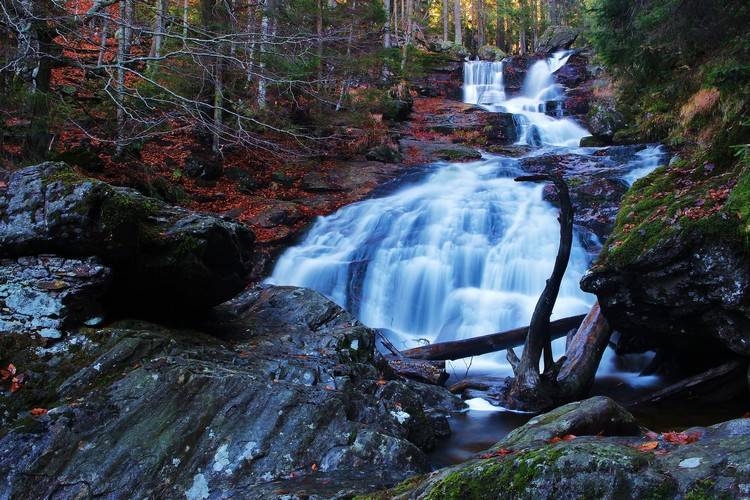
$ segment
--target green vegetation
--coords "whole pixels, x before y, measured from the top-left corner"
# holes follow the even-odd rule
[[[618,132],[614,139],[623,142],[662,141],[676,150],[681,160],[658,170],[635,184],[623,201],[614,231],[599,262],[622,266],[632,262],[648,250],[674,243],[676,238],[685,239],[709,236],[743,244],[747,248],[750,211],[748,192],[747,145],[750,141],[750,100],[750,71],[746,61],[750,60],[750,4],[740,0],[734,0],[719,8],[712,3],[695,0],[652,0],[638,3],[622,0],[596,0],[591,37],[601,59],[610,68],[618,83],[618,108],[631,126]]]

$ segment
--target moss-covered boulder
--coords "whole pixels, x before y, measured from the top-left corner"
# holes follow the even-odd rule
[[[637,181],[624,198],[611,235],[598,260],[582,281],[582,289],[596,294],[609,323],[622,334],[618,344],[622,351],[639,351],[650,348],[662,348],[681,359],[694,369],[707,368],[728,350],[750,357],[750,257],[747,246],[750,208],[750,175],[741,168],[721,168],[710,162],[698,163],[678,160]]]
[[[605,499],[638,498],[668,499],[679,498],[734,498],[742,495],[750,476],[750,419],[735,420],[707,428],[693,428],[680,435],[646,434],[629,413],[607,398],[594,398],[562,407],[532,420],[492,448],[465,463],[413,478],[390,490],[373,494],[366,498],[387,499],[529,499],[590,498]]]
[[[238,223],[168,205],[158,200],[146,197],[131,189],[114,187],[106,183],[83,176],[67,164],[50,162],[26,168],[12,173],[5,188],[0,193],[0,257],[13,257],[51,253],[67,257],[97,256],[113,270],[115,292],[131,303],[158,307],[177,306],[182,309],[215,305],[239,292],[246,284],[252,263],[254,236],[247,228]]]

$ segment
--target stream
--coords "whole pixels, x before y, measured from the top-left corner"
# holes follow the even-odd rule
[[[356,315],[366,326],[383,329],[398,348],[408,348],[427,343],[462,339],[528,325],[538,297],[553,267],[559,241],[558,209],[543,199],[543,184],[514,183],[513,178],[523,173],[519,159],[486,153],[481,160],[470,163],[436,163],[428,166],[417,179],[318,219],[303,239],[280,257],[267,283],[314,288]],[[492,111],[514,113],[520,145],[533,146],[527,156],[551,153],[581,155],[601,152],[603,148],[578,148],[581,138],[591,134],[561,113],[565,90],[555,82],[554,73],[566,63],[570,53],[561,52],[531,65],[520,95],[507,97],[503,83],[503,62],[466,62],[464,66],[464,101]],[[458,462],[491,445],[530,416],[498,408],[482,398],[468,399],[469,410],[451,421],[453,436],[443,442],[433,455],[435,466]],[[629,400],[664,383],[656,377],[637,376],[652,355],[617,357],[608,349],[599,368],[594,394],[617,393],[619,399]],[[552,319],[586,313],[596,298],[579,290],[579,281],[593,258],[581,242],[592,236],[576,231],[572,252]],[[513,375],[504,352],[447,363],[452,382],[469,374],[496,377]],[[641,150],[621,166],[621,181],[630,185],[665,161],[664,151],[656,145]],[[557,355],[564,353],[564,338],[553,343]]]

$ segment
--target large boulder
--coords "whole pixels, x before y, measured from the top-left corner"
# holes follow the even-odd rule
[[[696,237],[675,238],[639,256],[625,266],[615,266],[605,262],[592,268],[582,280],[581,287],[586,291],[596,294],[610,324],[622,334],[617,345],[622,352],[636,352],[660,347],[682,355],[687,359],[702,360],[709,363],[721,344],[738,354],[750,357],[750,264],[743,250],[730,243]]]
[[[537,52],[548,53],[552,53],[556,51],[570,49],[573,44],[577,39],[580,33],[577,29],[566,26],[554,25],[546,29],[539,38],[535,48]]]
[[[88,322],[94,323],[100,321],[103,310],[101,300],[110,285],[111,271],[95,258],[81,259],[68,259],[56,256],[44,255],[0,260],[0,333],[33,333],[49,338],[60,338],[64,330]]]
[[[0,257],[11,257],[52,253],[68,257],[98,256],[107,265],[113,269],[116,291],[133,303],[178,306],[182,309],[215,305],[241,291],[246,284],[252,263],[254,236],[247,228],[238,223],[168,205],[156,199],[146,197],[131,189],[115,187],[100,181],[81,176],[66,164],[49,162],[12,172],[5,189],[0,192]]]
[[[744,173],[714,171],[715,165],[674,160],[635,183],[623,199],[613,232],[592,269],[583,279],[581,285],[584,290],[596,294],[610,325],[619,332],[618,347],[623,353],[658,348],[689,371],[701,371],[717,365],[733,353],[750,357],[750,260],[747,253],[746,223],[742,218],[747,214],[749,177]]]
[[[141,322],[121,322],[102,330],[84,329],[48,350],[32,346],[16,352],[16,367],[27,375],[24,387],[14,395],[0,421],[0,498],[78,498],[104,495],[110,498],[127,498],[135,491],[147,498],[266,498],[283,493],[331,496],[392,485],[410,475],[429,471],[426,453],[447,429],[446,414],[461,408],[461,401],[444,389],[399,379],[383,380],[373,349],[375,333],[315,291],[286,287],[254,289],[217,308],[215,316],[202,331],[175,330]],[[45,416],[29,416],[28,410],[40,405],[49,410]]]
[[[668,499],[677,498],[736,498],[745,494],[750,475],[750,419],[734,420],[707,428],[692,428],[681,434],[642,434],[632,415],[607,398],[594,398],[580,403],[574,403],[532,420],[492,448],[465,463],[413,478],[390,490],[372,495],[373,498],[426,499],[469,499],[646,498]]]

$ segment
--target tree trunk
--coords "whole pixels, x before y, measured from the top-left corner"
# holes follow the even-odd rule
[[[386,16],[385,20],[384,29],[384,48],[391,48],[391,0],[384,0],[384,8]]]
[[[401,68],[402,72],[405,70],[407,62],[408,54],[408,47],[411,42],[412,31],[413,27],[413,0],[406,0],[406,7],[405,22],[406,22],[404,42],[402,48],[402,55]]]
[[[263,10],[261,22],[260,37],[261,35],[260,46],[259,61],[258,65],[259,71],[258,84],[257,103],[258,109],[264,109],[266,105],[266,95],[267,91],[265,75],[263,74],[266,66],[265,57],[269,41],[270,25],[269,11],[270,9],[269,0],[261,0],[260,5]]]
[[[496,46],[502,50],[507,51],[505,39],[505,0],[496,0],[496,15],[497,19],[496,34]]]
[[[317,47],[318,69],[318,80],[317,85],[319,92],[322,88],[323,80],[323,9],[322,0],[317,0],[317,12],[316,25]]]
[[[443,0],[442,5],[442,10],[443,32],[443,40],[444,44],[447,44],[449,40],[449,0]]]
[[[184,39],[188,37],[189,21],[189,0],[183,0],[183,17],[182,21],[183,25],[183,33],[182,35]]]
[[[118,70],[117,75],[117,133],[116,156],[121,156],[124,151],[126,140],[126,126],[127,116],[125,110],[125,98],[126,94],[125,87],[126,65],[130,52],[130,42],[132,34],[133,4],[133,0],[121,0],[120,5],[120,22],[117,59]]]
[[[554,174],[541,174],[518,177],[515,181],[548,181],[553,183],[557,190],[561,208],[559,217],[560,227],[560,243],[552,274],[539,298],[532,316],[521,360],[517,361],[512,350],[508,351],[510,363],[514,365],[515,378],[512,385],[511,394],[513,398],[522,401],[534,401],[542,383],[539,368],[540,359],[544,353],[544,373],[554,380],[555,365],[552,356],[550,330],[550,318],[569,259],[573,240],[573,211],[567,186],[561,176]]]
[[[453,7],[454,5],[454,43],[459,46],[463,46],[462,31],[461,4],[460,0],[454,0]]]
[[[247,0],[247,6],[246,31],[249,37],[248,45],[246,49],[247,71],[247,80],[248,82],[252,81],[254,68],[255,50],[256,49],[257,35],[255,25],[255,19],[256,15],[255,8],[255,4],[254,0]]]
[[[152,37],[152,43],[149,55],[152,58],[159,58],[161,55],[161,48],[163,40],[163,34],[165,27],[165,13],[167,6],[167,0],[156,0],[156,15],[154,23],[154,33]]]
[[[212,150],[215,155],[221,154],[221,131],[223,123],[223,59],[218,56],[215,65],[214,86],[215,84],[214,95],[214,101],[213,105],[214,109],[213,124],[213,137]]]
[[[406,350],[401,353],[403,356],[415,359],[434,360],[456,360],[504,350],[519,346],[524,344],[529,328],[528,326],[493,334],[480,336],[461,340],[435,343]],[[553,339],[564,337],[570,331],[579,327],[586,315],[578,315],[550,322],[550,334]]]

